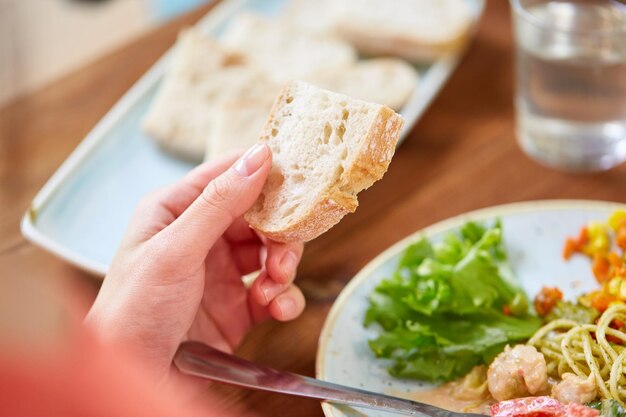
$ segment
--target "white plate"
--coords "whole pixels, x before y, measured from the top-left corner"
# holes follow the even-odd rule
[[[39,192],[22,220],[22,232],[29,240],[80,267],[99,275],[104,275],[123,234],[134,208],[141,197],[150,191],[173,182],[192,168],[192,164],[171,157],[160,150],[141,132],[140,123],[158,87],[171,55],[170,50],[130,89],[89,134]],[[460,58],[458,54],[445,57],[427,66],[418,67],[421,77],[420,85],[401,112],[407,122],[402,133],[403,139],[449,77]],[[251,10],[268,16],[275,15],[283,9],[288,0],[225,0],[196,25],[203,31],[218,37],[233,16],[244,10]],[[484,7],[484,0],[467,0],[477,21]]]
[[[592,220],[605,221],[615,208],[625,206],[614,203],[582,201],[540,201],[499,206],[468,213],[436,224],[412,235],[392,246],[373,260],[355,276],[338,297],[329,313],[319,339],[316,367],[316,378],[377,392],[399,395],[432,387],[419,381],[391,378],[385,369],[389,362],[375,358],[366,342],[377,334],[374,330],[364,328],[362,324],[368,304],[367,297],[382,279],[391,276],[405,247],[424,235],[435,240],[456,229],[468,220],[489,221],[498,217],[502,220],[504,241],[513,268],[527,294],[533,298],[543,285],[557,286],[563,290],[565,297],[571,299],[598,286],[591,272],[589,261],[583,257],[574,257],[568,262],[562,261],[562,250],[566,237],[576,235],[581,227]],[[338,407],[323,402],[323,411],[327,417],[360,416],[396,416],[390,413],[345,407]]]

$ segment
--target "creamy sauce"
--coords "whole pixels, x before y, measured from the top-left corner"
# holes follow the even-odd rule
[[[481,414],[490,415],[490,405],[496,402],[491,397],[486,398],[461,399],[452,394],[454,390],[448,383],[436,388],[408,393],[404,391],[390,392],[390,395],[400,396],[412,400],[422,402],[443,408],[452,411],[464,413],[468,412]]]
[[[416,401],[422,402],[443,408],[452,411],[463,413],[473,413],[490,415],[490,406],[496,402],[489,392],[487,385],[487,368],[484,366],[477,366],[465,376],[456,380],[447,383],[435,388],[410,392],[394,392],[389,394],[400,396]]]

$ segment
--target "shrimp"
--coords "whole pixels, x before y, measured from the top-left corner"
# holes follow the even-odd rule
[[[488,386],[490,392],[495,399],[499,401],[539,394],[547,390],[548,386],[548,378],[545,357],[532,346],[524,345],[518,345],[513,348],[507,346],[503,352],[497,356],[493,362],[489,367],[487,374]]]

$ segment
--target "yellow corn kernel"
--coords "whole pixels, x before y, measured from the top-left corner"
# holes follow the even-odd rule
[[[591,255],[608,251],[610,245],[607,227],[606,225],[596,221],[592,221],[587,226],[587,230],[589,242],[585,247],[585,253]]]
[[[591,221],[587,226],[587,230],[589,238],[592,239],[601,234],[607,233],[606,232],[606,228],[605,224],[602,223],[597,221]]]
[[[591,241],[584,247],[583,252],[589,256],[592,256],[598,254],[602,254],[607,252],[609,248],[609,243],[608,239],[598,238]]]
[[[626,210],[622,209],[616,209],[610,216],[608,222],[609,227],[613,230],[616,231],[620,226],[626,222]]]
[[[608,306],[609,307],[616,305],[622,305],[626,304],[623,300],[614,300],[609,303]]]
[[[621,286],[623,283],[621,278],[620,277],[617,277],[613,278],[608,282],[607,287],[608,293],[612,295],[616,295],[620,292]]]

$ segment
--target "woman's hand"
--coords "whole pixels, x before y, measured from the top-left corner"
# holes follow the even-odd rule
[[[142,200],[129,226],[125,237],[113,260],[100,292],[85,322],[105,341],[132,346],[161,377],[168,378],[173,370],[172,359],[180,343],[186,340],[196,340],[228,352],[234,349],[254,324],[271,316],[278,320],[292,320],[301,313],[305,304],[303,295],[292,282],[303,250],[303,244],[287,244],[275,242],[257,235],[242,218],[261,192],[271,166],[271,152],[266,145],[258,144],[235,162],[235,156],[199,166],[178,182]],[[249,290],[243,285],[242,276],[261,269],[260,275]]]

